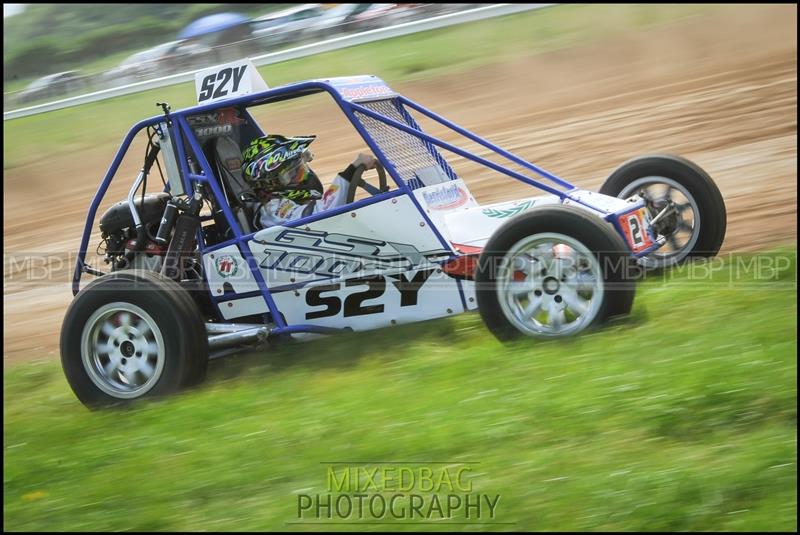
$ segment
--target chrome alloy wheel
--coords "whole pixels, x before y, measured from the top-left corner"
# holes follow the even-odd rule
[[[604,280],[599,261],[589,249],[576,239],[557,233],[543,233],[530,236],[513,245],[502,259],[496,279],[498,298],[502,311],[510,322],[522,332],[531,336],[548,338],[572,335],[588,327],[597,316],[602,305],[604,292]]]
[[[83,365],[93,383],[108,395],[123,399],[130,399],[140,397],[154,387],[163,372],[165,361],[165,346],[162,334],[153,318],[138,306],[123,302],[114,302],[103,306],[94,312],[87,321],[82,333],[81,344]]]
[[[660,268],[676,264],[685,258],[693,249],[700,235],[700,220],[698,204],[689,191],[677,181],[666,177],[650,176],[637,179],[626,186],[618,196],[623,199],[637,194],[643,198],[649,210],[651,219],[663,212],[654,226],[655,230],[667,240],[662,247],[641,259],[641,263],[648,268]]]

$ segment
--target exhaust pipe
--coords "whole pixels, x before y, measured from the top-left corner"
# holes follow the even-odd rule
[[[265,342],[270,332],[269,328],[265,326],[260,326],[251,328],[232,329],[221,334],[213,334],[208,337],[208,345],[210,350],[214,350],[224,348],[253,343],[253,342],[260,343]],[[216,331],[208,329],[208,324],[207,325],[207,331],[210,335]]]
[[[263,327],[263,324],[252,324],[230,323],[205,323],[205,327],[208,334],[218,334],[229,333],[244,330],[246,330]]]

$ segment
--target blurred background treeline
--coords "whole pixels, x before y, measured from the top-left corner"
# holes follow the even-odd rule
[[[89,62],[114,57],[174,39],[180,29],[197,19],[207,15],[231,11],[254,16],[286,8],[289,4],[217,3],[209,4],[147,4],[123,3],[103,6],[95,4],[28,4],[23,14],[6,18],[4,22],[3,43],[4,83],[14,80],[84,66]]]

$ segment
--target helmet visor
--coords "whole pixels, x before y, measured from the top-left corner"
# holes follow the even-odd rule
[[[285,166],[278,171],[278,180],[282,186],[295,186],[304,182],[308,173],[308,168],[306,163],[302,159],[298,158],[297,160]]]

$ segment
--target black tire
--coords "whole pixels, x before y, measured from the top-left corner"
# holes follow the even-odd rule
[[[127,405],[141,398],[165,395],[202,382],[208,366],[208,345],[204,322],[196,306],[186,291],[173,281],[153,272],[125,270],[105,275],[87,285],[75,298],[66,313],[61,332],[61,362],[67,380],[78,399],[91,409],[117,405]],[[86,323],[104,307],[117,307],[111,303],[119,303],[129,314],[134,307],[148,316],[154,329],[149,331],[161,353],[154,361],[162,363],[150,379],[143,381],[142,392],[126,392],[111,381],[99,377],[103,359],[110,360],[110,353],[99,352],[101,356],[96,358],[87,355],[88,364],[92,371],[84,363],[84,331],[88,328],[87,337],[94,329]],[[132,342],[128,347],[139,348],[139,340],[131,337]],[[122,373],[115,371],[114,381],[119,384]],[[133,360],[133,355],[124,355],[121,361],[125,363],[125,357]],[[156,331],[161,338],[163,349],[156,338]],[[126,346],[122,345],[116,344],[120,352]],[[111,348],[109,336],[106,346]],[[92,325],[100,322],[102,315]],[[137,351],[135,357],[142,358]]]
[[[657,261],[657,251],[647,258],[653,263],[647,267],[660,268],[675,265],[690,259],[715,256],[719,251],[725,237],[727,217],[725,204],[721,192],[708,174],[696,164],[682,157],[666,154],[659,154],[638,157],[628,161],[612,173],[600,189],[600,193],[616,197],[627,197],[637,192],[625,192],[631,184],[646,177],[664,177],[676,182],[685,188],[697,204],[699,224],[698,235],[693,246],[688,247],[673,259],[668,261]]]
[[[190,354],[196,355],[197,361],[193,364],[191,373],[184,387],[191,387],[202,383],[205,379],[208,366],[208,357],[209,353],[208,340],[202,308],[198,302],[203,299],[209,300],[205,280],[193,282],[190,289],[184,288],[178,283],[155,272],[144,270],[137,270],[136,275],[144,277],[163,287],[165,292],[170,292],[180,301],[183,307],[180,317],[187,319],[183,328],[187,331],[187,343]],[[133,271],[125,271],[121,273],[130,273]]]
[[[504,311],[498,293],[497,278],[502,269],[504,259],[509,251],[523,240],[545,233],[557,233],[568,237],[580,243],[595,257],[602,272],[603,298],[594,316],[577,331],[568,334],[575,334],[591,326],[601,323],[610,317],[630,313],[635,295],[635,286],[639,271],[627,246],[612,226],[596,216],[580,208],[562,205],[554,205],[534,209],[512,219],[495,231],[483,250],[476,273],[476,294],[479,311],[487,327],[500,340],[509,340],[526,335],[536,337],[548,337],[561,336],[524,332],[513,324]]]

